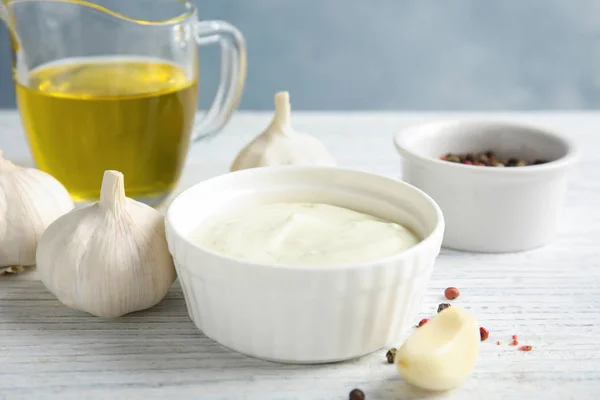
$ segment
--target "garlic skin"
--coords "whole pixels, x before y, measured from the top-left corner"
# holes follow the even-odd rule
[[[432,391],[443,391],[453,389],[466,379],[473,369],[477,360],[481,340],[477,321],[463,310],[452,305],[439,313],[427,323],[418,328],[404,343],[396,353],[394,361],[401,376],[409,383],[421,388]]]
[[[68,192],[60,182],[50,175],[37,169],[20,167],[3,158],[1,149],[0,151],[0,267],[13,266],[30,266],[35,264],[36,251],[39,240],[46,228],[59,217],[73,209],[74,204]]]
[[[164,298],[176,277],[173,261],[167,247],[163,216],[153,208],[125,196],[123,174],[117,171],[106,171],[103,178],[99,202],[75,210],[53,222],[42,236],[37,251],[37,267],[43,284],[66,306],[105,318],[114,318],[154,306]]]
[[[275,114],[270,124],[265,131],[255,138],[239,152],[231,167],[231,171],[268,166],[295,165],[312,165],[333,166],[337,164],[333,157],[322,143],[316,138],[308,134],[295,131],[291,124],[291,109],[288,92],[279,92],[274,95]]]

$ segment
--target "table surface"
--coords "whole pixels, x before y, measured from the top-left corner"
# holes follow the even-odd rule
[[[470,311],[490,332],[490,338],[481,345],[480,359],[470,378],[457,390],[432,396],[437,399],[524,399],[545,397],[551,399],[595,399],[600,393],[600,263],[598,246],[600,237],[600,113],[447,114],[357,113],[296,113],[293,118],[296,128],[317,135],[330,149],[341,165],[367,170],[399,178],[401,165],[390,140],[394,132],[408,124],[441,117],[488,118],[524,122],[553,128],[572,136],[583,149],[582,159],[573,172],[559,237],[547,247],[523,253],[497,255],[471,254],[443,250],[438,258],[422,309],[422,318],[434,313],[447,285],[461,288],[461,296],[455,303]],[[407,385],[385,360],[386,348],[360,359],[335,364],[315,366],[282,365],[246,357],[223,348],[199,332],[188,318],[180,286],[176,283],[164,301],[152,309],[108,322],[61,306],[34,277],[36,273],[0,278],[0,399],[175,399],[344,400],[352,388],[360,387],[371,400],[423,399],[431,396]],[[218,137],[193,145],[178,191],[208,177],[226,172],[237,151],[269,123],[269,113],[239,113]],[[29,154],[18,116],[15,112],[0,113],[0,145],[8,158],[27,161]],[[523,344],[533,345],[532,352],[521,352],[507,344],[515,333]]]

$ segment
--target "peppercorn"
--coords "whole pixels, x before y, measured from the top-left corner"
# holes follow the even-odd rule
[[[528,162],[524,160],[519,160],[516,165],[517,167],[522,166],[527,166],[528,164]]]
[[[492,165],[495,167],[505,167],[505,164],[501,163],[503,162],[495,161]]]
[[[458,289],[454,287],[449,287],[445,289],[444,293],[445,297],[449,300],[453,300],[459,297],[460,293]]]
[[[487,165],[488,165],[490,161],[488,157],[484,154],[483,154],[479,156],[478,160],[483,163]]]
[[[527,352],[532,350],[532,346],[530,345],[523,345],[518,348],[519,351],[523,351]]]
[[[390,348],[386,354],[386,358],[388,363],[393,364],[394,362],[394,358],[396,354],[397,350],[396,348]]]
[[[513,166],[517,164],[519,160],[515,158],[511,158],[507,160],[509,161],[507,162],[509,166]]]
[[[359,389],[354,389],[350,392],[349,396],[349,400],[365,400],[365,396],[364,392]]]
[[[531,164],[536,165],[543,164],[548,162],[548,161],[540,159],[537,159]]]
[[[483,341],[487,340],[489,336],[489,332],[486,328],[482,327],[480,327],[480,335],[481,341]]]
[[[447,161],[458,163],[462,162],[461,161],[460,157],[454,155],[450,155],[447,157]]]
[[[515,333],[515,335],[512,335],[512,340],[510,344],[512,346],[516,346],[520,343],[518,341],[518,337]]]
[[[421,320],[420,321],[416,327],[417,327],[417,328],[422,326],[428,322],[429,320],[428,318],[424,318]]]
[[[451,307],[451,304],[447,303],[443,303],[439,304],[437,311],[439,313],[449,307]]]
[[[495,158],[495,154],[491,151],[487,151],[485,154],[487,157],[491,159],[491,158]]]

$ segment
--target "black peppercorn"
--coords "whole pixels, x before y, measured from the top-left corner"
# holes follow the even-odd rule
[[[538,159],[537,159],[531,164],[536,165],[543,164],[547,162],[546,160]]]
[[[508,158],[507,165],[510,166],[515,166],[518,162],[519,160],[515,158],[510,158],[509,160]]]
[[[386,358],[388,363],[392,364],[394,363],[394,359],[397,349],[395,348],[390,348],[386,354]]]
[[[437,311],[439,313],[445,309],[452,306],[450,305],[452,304],[446,303],[442,303],[440,304],[439,305]]]
[[[494,158],[495,156],[493,152],[492,151],[488,151],[484,154],[489,158]]]
[[[349,400],[365,400],[365,394],[359,389],[355,389],[351,391],[349,395]]]

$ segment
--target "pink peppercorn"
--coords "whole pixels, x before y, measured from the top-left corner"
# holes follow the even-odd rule
[[[454,287],[449,287],[445,289],[444,293],[445,297],[449,300],[453,300],[459,297],[460,293],[458,289]]]
[[[480,327],[480,335],[481,341],[483,341],[487,340],[489,336],[489,332],[486,328],[482,327]]]
[[[418,327],[420,327],[427,323],[430,320],[427,318],[423,318],[419,323],[417,326]]]

